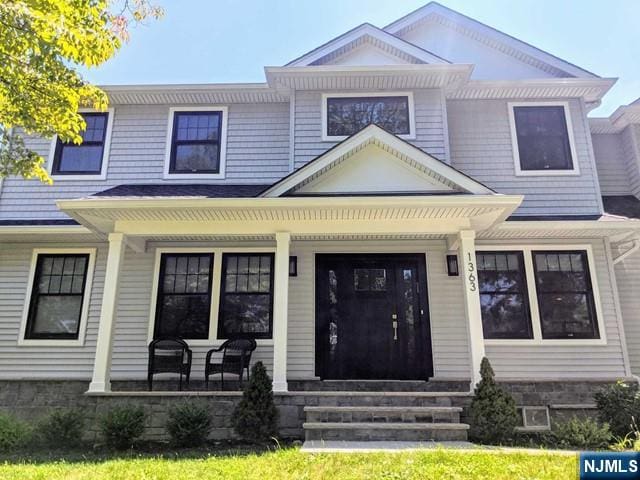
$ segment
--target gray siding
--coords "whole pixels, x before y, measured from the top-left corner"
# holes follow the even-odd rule
[[[616,265],[615,270],[617,281],[621,309],[623,317],[626,340],[628,352],[632,373],[636,375],[640,375],[640,252],[635,252]],[[613,254],[618,254],[622,252],[617,252]]]
[[[640,125],[629,125],[624,129],[620,135],[621,141],[622,154],[626,162],[628,177],[632,194],[640,198]]]
[[[106,245],[89,245],[70,242],[63,244],[30,245],[26,244],[18,245],[3,244],[0,248],[0,379],[90,379],[92,375],[101,305],[107,249]],[[26,297],[33,248],[84,247],[98,247],[89,309],[84,347],[55,347],[21,346],[17,344],[19,336],[24,304],[28,301]]]
[[[226,180],[163,180],[163,171],[169,111],[169,106],[114,106],[115,111],[107,179],[102,181],[56,180],[53,186],[44,185],[37,181],[28,181],[17,178],[10,178],[5,180],[0,191],[0,218],[65,218],[64,214],[58,211],[54,203],[56,199],[79,198],[123,183],[157,183],[161,182],[184,183],[254,183],[269,184],[289,173],[289,105],[284,103],[274,104],[231,104],[229,108],[226,166]],[[26,144],[45,158],[48,158],[51,141],[44,139],[31,137]]]
[[[322,92],[297,92],[295,100],[295,169],[299,168],[334,146],[336,142],[322,141],[322,123],[321,112]],[[438,159],[447,160],[446,155],[442,98],[440,90],[420,90],[414,91],[416,138],[410,142]]]
[[[516,215],[591,215],[601,213],[600,192],[588,135],[590,134],[580,100],[570,100],[570,108],[580,172],[580,176],[516,176],[508,114],[507,100],[457,100],[447,102],[451,162],[453,166],[501,193],[508,194],[524,194],[525,198],[521,207],[516,211]]]
[[[590,242],[594,253],[596,279],[598,283],[607,341],[606,345],[577,346],[567,345],[543,345],[535,346],[513,345],[506,346],[486,345],[486,356],[490,359],[498,377],[512,379],[525,379],[576,378],[590,379],[605,378],[623,378],[625,374],[622,343],[618,323],[613,290],[604,242],[600,240]],[[562,245],[574,243],[580,245],[585,244],[584,240],[569,241],[563,240]]]
[[[597,170],[600,183],[600,188],[603,195],[626,195],[631,194],[630,178],[630,173],[628,167],[628,162],[625,156],[621,135],[619,134],[593,134],[592,139]]]

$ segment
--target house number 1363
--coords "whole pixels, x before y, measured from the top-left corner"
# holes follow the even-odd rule
[[[467,262],[468,277],[469,287],[470,291],[474,292],[477,290],[476,277],[474,274],[475,272],[475,266],[472,258],[471,253],[468,253],[468,264]]]

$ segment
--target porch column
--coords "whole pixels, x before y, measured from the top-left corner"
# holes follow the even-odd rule
[[[276,247],[274,271],[274,288],[273,325],[273,352],[274,356],[273,365],[273,391],[287,392],[288,388],[286,374],[287,366],[288,302],[289,270],[290,232],[276,232]]]
[[[471,230],[462,230],[458,234],[461,267],[460,271],[463,278],[463,285],[465,314],[468,326],[469,338],[469,345],[472,373],[471,371],[472,389],[480,381],[480,367],[481,361],[485,354],[480,302],[478,277],[476,265],[475,238],[475,231]]]
[[[89,388],[89,392],[109,392],[111,388],[110,377],[114,324],[120,273],[125,247],[124,235],[120,233],[111,233],[108,238],[109,247],[105,273],[103,294],[96,350],[93,375]]]

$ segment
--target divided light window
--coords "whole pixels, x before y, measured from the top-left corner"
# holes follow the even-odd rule
[[[327,136],[332,137],[349,136],[356,133],[369,125],[374,124],[396,135],[410,135],[410,127],[409,100],[408,96],[373,96],[371,97],[330,97],[326,99],[327,121]]]
[[[477,252],[477,262],[481,308],[484,335],[484,339],[532,339],[533,337],[523,253],[516,251],[507,252]]]
[[[81,134],[84,141],[80,144],[68,143],[57,140],[52,169],[52,174],[57,175],[93,175],[101,173],[104,153],[106,133],[108,121],[108,113],[81,113],[86,123],[86,128]]]
[[[215,174],[220,172],[220,147],[223,113],[219,111],[204,111],[184,112],[174,112],[169,173],[178,174]]]
[[[84,298],[89,258],[89,254],[38,254],[25,334],[25,339],[78,339]]]
[[[594,299],[586,251],[532,251],[542,332],[543,339],[599,339],[599,332]]]
[[[513,106],[513,113],[515,125],[520,166],[520,171],[573,170],[574,167],[564,105],[555,106]]]
[[[236,338],[240,337],[257,338],[272,338],[273,310],[273,271],[274,255],[270,253],[252,253],[248,254],[223,254],[221,295],[218,338]]]
[[[177,337],[185,339],[207,339],[209,335],[212,277],[214,255],[205,253],[163,253],[161,256],[158,289],[154,338],[167,337]]]

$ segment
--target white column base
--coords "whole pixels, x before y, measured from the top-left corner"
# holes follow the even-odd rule
[[[273,381],[272,386],[272,390],[275,392],[288,392],[288,382],[286,381]]]
[[[111,386],[110,382],[91,382],[88,389],[87,393],[106,393],[111,392]]]

